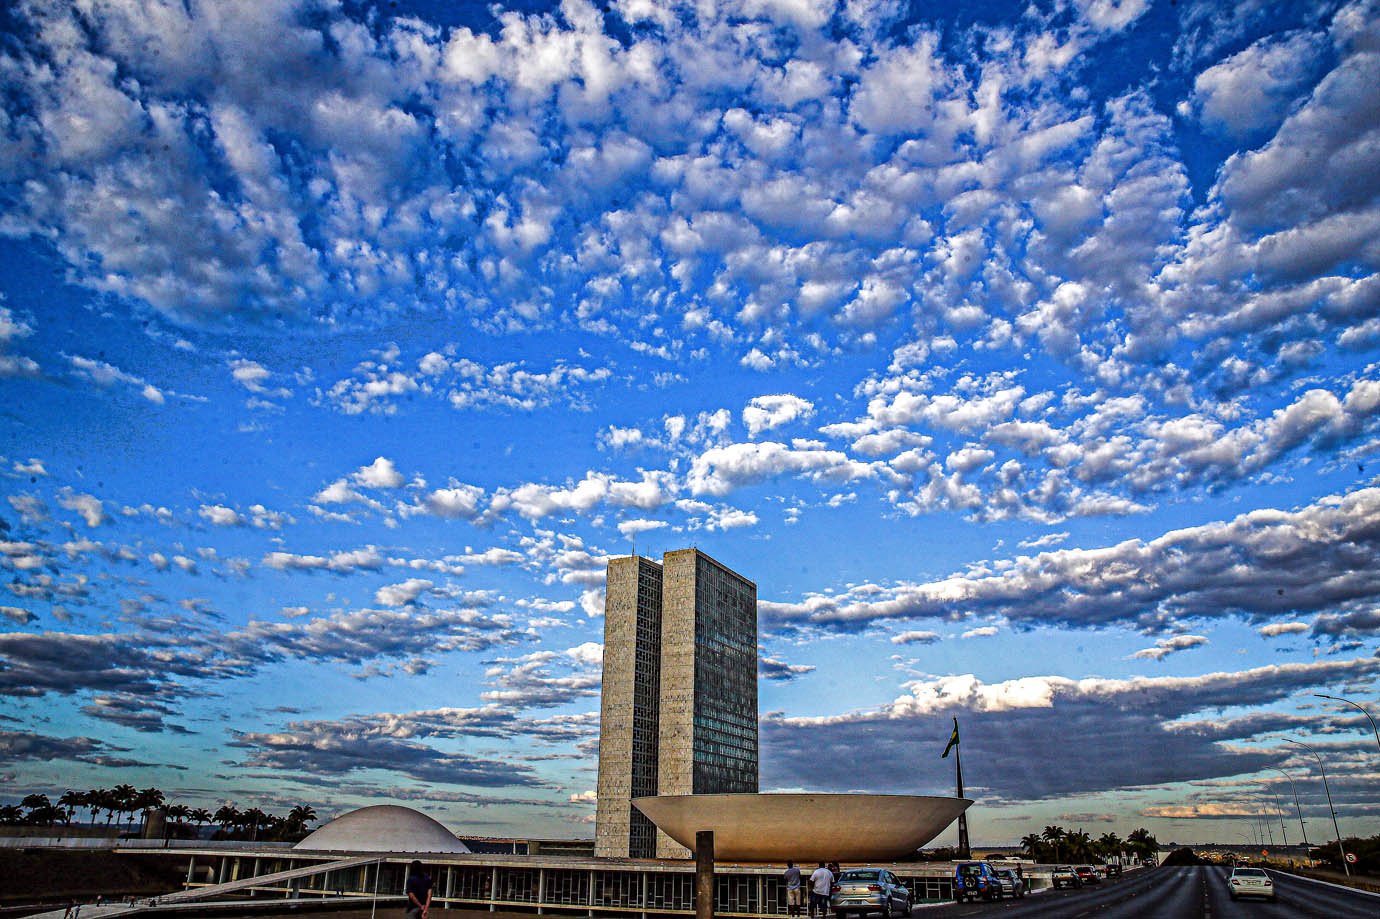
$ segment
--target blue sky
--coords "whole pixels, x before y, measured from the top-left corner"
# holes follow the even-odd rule
[[[1329,835],[1317,772],[1281,739],[1302,738],[1325,756],[1344,833],[1378,833],[1377,754],[1363,718],[1310,696],[1317,691],[1378,703],[1380,208],[1380,35],[1374,3],[1181,3],[1099,0],[928,9],[884,2],[452,4],[31,2],[0,13],[0,405],[0,796],[135,783],[195,804],[314,805],[324,816],[383,799],[418,805],[465,833],[591,836],[606,558],[697,545],[759,584],[763,790],[949,793],[948,723],[960,718],[974,840],[1004,844],[1046,824],[1235,842],[1294,774],[1315,841]]]

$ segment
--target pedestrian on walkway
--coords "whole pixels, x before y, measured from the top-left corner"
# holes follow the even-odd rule
[[[405,886],[407,901],[405,911],[406,919],[427,919],[432,897],[432,879],[424,872],[421,860],[413,860],[410,864]]]
[[[800,917],[803,897],[802,875],[800,870],[792,861],[788,861],[788,866],[784,874],[788,912],[788,916]]]
[[[827,917],[829,910],[830,895],[834,881],[834,875],[822,860],[810,876],[810,883],[811,887],[809,909],[811,918],[815,916],[817,909],[819,919]]]

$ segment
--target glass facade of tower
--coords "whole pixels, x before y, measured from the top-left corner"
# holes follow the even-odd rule
[[[755,793],[758,789],[758,752],[756,586],[702,555],[697,561],[695,610],[695,687],[692,793]]]
[[[695,549],[666,552],[661,565],[641,557],[610,559],[608,570],[595,855],[602,857],[685,857],[689,853],[661,832],[630,803],[634,798],[661,794],[753,793],[758,789],[756,585]]]

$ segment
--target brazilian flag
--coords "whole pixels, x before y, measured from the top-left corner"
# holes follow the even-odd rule
[[[960,744],[960,740],[957,720],[955,716],[954,721],[954,727],[950,738],[942,754],[941,758],[947,758],[951,750]]]

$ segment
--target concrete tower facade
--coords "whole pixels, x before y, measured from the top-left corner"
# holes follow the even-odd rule
[[[656,794],[754,793],[758,791],[757,626],[755,584],[694,548],[665,553],[662,565],[640,557],[615,558],[608,564],[596,836],[596,856],[686,858],[690,853],[660,831],[630,804],[633,797]]]

